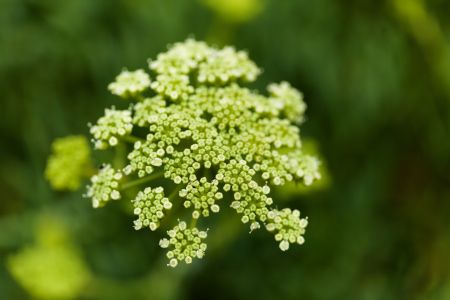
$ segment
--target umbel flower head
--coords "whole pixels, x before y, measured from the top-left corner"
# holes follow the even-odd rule
[[[115,199],[129,199],[134,207],[134,228],[156,230],[161,227],[174,226],[160,242],[160,246],[167,249],[168,265],[174,267],[181,262],[191,263],[193,259],[203,257],[206,250],[206,218],[224,211],[220,207],[229,206],[238,214],[240,219],[251,231],[264,228],[273,235],[283,252],[293,244],[302,244],[307,220],[300,217],[299,210],[279,209],[271,193],[271,186],[282,186],[289,182],[310,185],[320,177],[318,159],[303,152],[298,125],[304,120],[305,105],[302,94],[286,82],[269,85],[267,94],[245,87],[246,83],[254,81],[261,71],[245,52],[229,47],[218,49],[201,42],[189,39],[184,42],[175,44],[149,62],[150,75],[144,75],[142,70],[134,71],[123,71],[109,87],[112,93],[132,101],[132,105],[125,109],[106,109],[104,114],[91,128],[95,148],[103,150],[117,147],[118,156],[127,148],[125,164],[106,163],[92,179],[86,195],[92,198],[93,207],[100,207]],[[178,222],[174,224],[172,215],[169,219],[168,214],[177,213]]]

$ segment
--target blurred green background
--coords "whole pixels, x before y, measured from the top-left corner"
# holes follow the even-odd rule
[[[450,2],[446,0],[227,0],[114,0],[0,0],[0,299],[27,299],[31,296],[49,298],[111,299],[450,299]],[[306,123],[302,127],[303,137],[314,141],[328,170],[327,183],[302,194],[280,194],[281,205],[298,208],[310,218],[305,245],[281,253],[271,237],[262,231],[248,235],[248,230],[235,219],[218,219],[220,231],[211,237],[207,257],[193,265],[172,270],[165,266],[164,253],[156,246],[159,235],[133,231],[130,217],[117,204],[101,210],[92,210],[90,201],[82,198],[82,193],[58,193],[51,190],[43,174],[52,139],[70,134],[88,134],[88,121],[95,121],[106,107],[121,102],[107,92],[106,87],[124,66],[133,69],[146,67],[146,59],[166,49],[167,45],[190,36],[219,45],[230,44],[249,51],[251,57],[264,71],[257,86],[262,89],[267,83],[287,80],[304,93],[308,106]],[[22,282],[12,275],[21,273],[28,279]]]

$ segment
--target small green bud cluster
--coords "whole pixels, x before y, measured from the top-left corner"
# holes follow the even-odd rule
[[[172,208],[172,204],[168,198],[164,197],[164,191],[162,187],[158,187],[154,189],[148,187],[139,192],[134,200],[132,200],[134,207],[134,214],[138,216],[138,219],[134,221],[134,226],[136,230],[138,230],[144,227],[149,227],[151,231],[155,231],[160,225],[160,221],[165,215],[163,210],[169,210]]]
[[[91,185],[88,186],[86,196],[92,199],[92,204],[94,208],[103,207],[109,200],[117,200],[121,198],[121,195],[119,189],[119,182],[122,178],[122,172],[114,170],[110,165],[105,165],[100,169],[99,173],[91,177]]]
[[[52,145],[52,153],[48,160],[45,175],[54,189],[57,190],[75,190],[79,188],[82,181],[89,171],[91,167],[90,150],[88,140],[83,136],[67,136],[67,137],[56,139]]]
[[[166,255],[169,260],[168,266],[175,267],[177,266],[179,262],[183,261],[188,264],[192,263],[192,258],[202,258],[206,250],[207,246],[203,241],[207,236],[207,232],[198,230],[197,228],[188,228],[186,222],[180,220],[179,223],[172,229],[167,232],[169,239],[165,238],[161,239],[159,243],[162,248],[168,248],[169,250]]]
[[[297,210],[292,210],[288,208],[285,208],[280,211],[275,209],[270,211],[267,215],[268,221],[266,225],[266,229],[271,232],[275,232],[275,240],[279,242],[279,246],[282,251],[288,250],[290,244],[296,243],[301,245],[305,242],[303,235],[308,222],[307,218],[300,218],[300,212]]]
[[[181,261],[189,263],[195,258],[204,257],[206,232],[196,228],[194,224],[221,210],[219,205],[229,205],[239,214],[241,221],[249,226],[251,231],[264,227],[274,234],[282,250],[286,250],[294,242],[302,244],[307,219],[299,219],[299,211],[287,209],[275,210],[271,192],[271,185],[282,186],[289,182],[309,184],[320,178],[318,159],[303,152],[298,125],[303,121],[306,107],[301,93],[285,82],[268,85],[268,96],[241,85],[255,80],[261,71],[244,51],[238,51],[231,47],[216,49],[202,42],[189,39],[182,43],[177,43],[148,63],[153,74],[151,78],[143,70],[123,71],[109,87],[113,93],[134,103],[125,110],[106,109],[104,115],[90,128],[96,149],[107,149],[120,143],[127,152],[124,167],[114,169],[108,164],[92,177],[87,193],[95,207],[100,207],[110,200],[121,198],[122,189],[148,182],[161,175],[172,191],[167,199],[159,181],[156,188],[147,185],[136,193],[132,202],[137,219],[134,223],[135,230],[145,227],[156,230],[171,208],[183,206],[192,213],[190,229],[183,221],[167,232],[170,238],[161,240],[160,245],[164,248],[171,248],[167,254],[170,266],[175,266]]]

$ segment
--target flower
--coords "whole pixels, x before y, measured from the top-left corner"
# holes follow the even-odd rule
[[[261,72],[254,62],[249,59],[247,53],[243,51],[237,51],[232,47],[227,47],[213,53],[203,62],[199,63],[197,79],[200,84],[205,82],[212,83],[223,84],[240,79],[250,82],[254,81]]]
[[[121,195],[119,189],[119,182],[122,178],[122,173],[113,169],[110,165],[104,165],[97,174],[91,177],[91,185],[88,186],[86,196],[92,199],[92,204],[94,208],[103,207],[109,200],[117,200],[121,198]]]
[[[134,113],[133,119],[133,123],[140,127],[144,127],[150,124],[157,115],[164,112],[164,107],[167,105],[163,98],[159,96],[154,96],[156,97],[148,98],[144,99],[143,101],[138,103],[133,107]]]
[[[303,236],[305,229],[308,224],[307,218],[300,218],[300,212],[297,210],[292,210],[288,208],[285,208],[280,211],[275,209],[270,211],[267,215],[268,223],[267,221],[266,228],[267,230],[275,233],[275,240],[279,242],[279,246],[282,251],[288,250],[290,244],[296,243],[301,245],[305,241]]]
[[[78,189],[82,181],[90,168],[90,150],[88,140],[83,136],[67,136],[67,137],[56,139],[52,145],[52,153],[49,157],[45,171],[45,175],[52,187],[56,190],[74,190]]]
[[[145,226],[145,227],[149,227],[152,231],[156,230],[159,226],[159,222],[164,216],[164,210],[171,210],[172,204],[168,198],[164,197],[164,191],[162,187],[158,187],[154,189],[148,187],[139,192],[134,200],[132,200],[134,207],[134,214],[138,216],[138,219],[134,221],[135,229],[138,230]]]
[[[210,183],[206,177],[203,177],[199,180],[195,180],[190,182],[186,187],[179,192],[179,196],[186,199],[184,202],[184,206],[187,208],[193,206],[194,210],[191,216],[195,219],[197,219],[201,216],[208,217],[210,211],[215,213],[219,212],[220,208],[215,202],[223,198],[223,194],[219,190],[218,185],[219,181],[215,179]]]
[[[168,266],[172,267],[176,267],[179,262],[183,261],[188,264],[190,264],[194,258],[202,258],[208,246],[203,241],[207,236],[207,232],[198,230],[196,227],[188,228],[186,222],[180,220],[179,223],[172,229],[167,232],[169,239],[165,238],[161,239],[159,243],[162,248],[167,248],[168,250],[166,255],[169,260]]]
[[[285,251],[293,244],[303,244],[307,218],[300,219],[300,211],[287,208],[278,211],[271,186],[283,187],[288,183],[300,183],[310,185],[320,178],[318,159],[303,150],[299,126],[303,120],[306,107],[302,94],[286,82],[268,85],[268,95],[245,87],[244,83],[256,80],[261,71],[244,51],[238,51],[231,47],[218,49],[201,42],[189,39],[184,42],[175,44],[148,64],[154,76],[147,95],[128,93],[130,99],[136,102],[125,110],[106,109],[105,114],[90,129],[97,149],[104,149],[124,142],[125,155],[118,151],[117,155],[128,160],[123,169],[113,169],[110,164],[105,164],[98,174],[92,177],[87,193],[95,207],[104,206],[108,201],[122,198],[120,190],[133,186],[134,196],[130,197],[137,218],[134,222],[135,230],[148,227],[153,231],[159,228],[161,220],[167,217],[168,210],[179,211],[172,206],[185,208],[190,212],[191,226],[180,220],[168,233],[169,237],[160,241],[161,247],[168,249],[169,266],[176,267],[180,262],[191,263],[194,258],[202,258],[205,252],[207,232],[197,228],[197,223],[201,226],[203,219],[214,213],[220,213],[223,206],[228,204],[240,217],[241,222],[249,226],[250,232],[263,227],[274,234],[281,250]],[[122,179],[128,183],[120,186]]]
[[[132,118],[130,110],[117,110],[113,107],[110,109],[105,109],[105,115],[100,118],[95,125],[90,127],[90,133],[93,135],[94,139],[95,148],[100,149],[105,149],[109,146],[114,146],[118,144],[120,138],[126,136],[131,133],[133,127],[132,122]]]
[[[303,116],[306,109],[306,105],[303,101],[303,96],[301,92],[292,87],[289,83],[284,81],[278,84],[273,83],[268,86],[268,90],[275,105],[281,114],[291,121],[298,123],[303,121]]]
[[[205,43],[191,39],[188,39],[181,43],[176,43],[170,47],[170,49],[166,52],[158,55],[156,60],[149,60],[149,68],[159,74],[189,74],[190,72],[198,67],[198,63],[208,58],[215,50],[211,48]]]
[[[135,71],[130,71],[126,70],[122,71],[116,78],[116,80],[108,85],[108,89],[112,92],[111,93],[119,96],[123,98],[129,98],[143,92],[150,87],[150,76],[141,69],[139,69]]]

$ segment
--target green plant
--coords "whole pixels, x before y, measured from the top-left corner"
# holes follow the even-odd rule
[[[301,218],[299,210],[277,209],[271,196],[270,185],[281,186],[288,182],[296,182],[308,185],[320,177],[318,159],[302,152],[298,125],[302,122],[306,106],[303,101],[302,94],[286,82],[268,85],[268,97],[241,85],[242,83],[255,81],[261,70],[248,58],[247,53],[230,47],[215,49],[201,42],[189,39],[184,42],[173,45],[167,52],[159,54],[156,60],[149,61],[149,66],[154,75],[153,79],[142,70],[122,72],[108,88],[114,94],[131,103],[127,109],[106,109],[104,115],[90,128],[95,148],[101,150],[116,148],[119,159],[104,165],[92,178],[85,195],[92,199],[93,207],[102,207],[112,200],[121,199],[130,194],[136,217],[134,224],[136,230],[147,228],[154,231],[166,220],[169,211],[177,211],[180,218],[189,218],[190,222],[179,220],[173,228],[167,231],[168,237],[161,239],[160,246],[167,249],[168,265],[174,267],[181,261],[191,263],[193,258],[202,258],[206,249],[207,230],[198,230],[199,221],[219,212],[221,206],[228,205],[239,214],[243,223],[249,225],[251,231],[259,229],[263,223],[267,230],[273,234],[281,250],[286,251],[291,244],[304,242],[303,234],[307,225],[307,218]],[[183,206],[190,212],[187,216],[177,209]],[[48,175],[51,182],[56,179]]]

